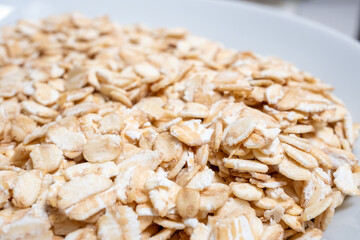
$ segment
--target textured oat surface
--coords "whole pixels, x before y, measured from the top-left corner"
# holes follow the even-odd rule
[[[351,116],[341,101],[331,94],[332,87],[290,64],[274,57],[262,57],[249,52],[237,52],[205,39],[191,35],[184,29],[151,29],[141,26],[120,26],[111,22],[105,17],[88,19],[78,14],[53,17],[37,22],[22,20],[16,26],[3,28],[0,49],[0,239],[190,239],[194,240],[217,239],[271,240],[282,239],[319,239],[346,195],[360,195],[360,166],[351,151],[360,127],[352,122]]]

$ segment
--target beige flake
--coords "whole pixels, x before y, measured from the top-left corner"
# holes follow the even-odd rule
[[[360,191],[357,186],[354,182],[352,173],[351,168],[348,164],[344,164],[340,166],[339,166],[337,170],[333,173],[335,185],[345,194],[354,196],[359,195],[360,195]]]
[[[14,140],[20,142],[24,140],[27,136],[29,134],[35,129],[37,125],[35,121],[25,115],[19,114],[12,120],[11,125],[11,134]]]
[[[86,78],[86,73],[84,69],[78,68],[72,68],[68,73],[68,77],[65,82],[65,88],[68,90],[77,89],[83,87],[86,83],[87,79]]]
[[[196,227],[193,231],[190,237],[190,240],[205,240],[209,239],[211,231],[211,229],[209,227],[202,223],[201,223],[196,226]]]
[[[307,180],[311,178],[311,172],[305,168],[304,168],[297,163],[286,157],[285,157],[281,163],[277,166],[280,173],[289,178],[297,181],[302,180]]]
[[[316,136],[320,138],[322,140],[329,145],[333,147],[338,147],[338,149],[341,145],[341,144],[340,140],[336,134],[335,134],[333,129],[328,127],[325,127],[320,130],[316,131]]]
[[[99,129],[102,134],[112,134],[120,132],[120,129],[121,131],[123,125],[123,121],[122,117],[118,114],[114,113],[110,113],[106,115],[99,121]]]
[[[64,73],[65,72],[64,69],[55,64],[53,66],[52,64],[50,75],[53,78],[57,78],[61,77]]]
[[[210,186],[213,180],[215,173],[210,169],[206,167],[205,169],[195,174],[190,181],[186,186],[188,188],[194,189],[200,191],[204,190],[205,189]]]
[[[236,218],[223,219],[216,224],[215,235],[217,239],[247,239],[251,240],[255,239],[254,235],[252,231],[251,226],[248,220],[245,216],[242,215]]]
[[[207,129],[197,120],[191,120],[189,121],[184,121],[172,126],[170,129],[170,133],[180,141],[190,146],[197,146],[205,144],[210,142],[211,137],[213,133],[213,129]]]
[[[265,95],[266,99],[269,104],[275,104],[282,98],[284,93],[283,93],[281,85],[275,84],[273,85],[272,85],[267,88],[266,89]]]
[[[149,197],[153,206],[157,211],[161,217],[163,217],[167,214],[169,210],[176,206],[176,200],[179,190],[180,192],[181,187],[175,183],[170,181],[170,185],[168,189],[160,188],[153,189],[149,191]]]
[[[76,89],[70,90],[64,93],[59,97],[58,102],[58,103],[63,104],[64,104],[67,102],[73,102],[84,99],[86,97],[90,95],[94,90],[94,88],[92,87],[85,87],[81,89]]]
[[[267,155],[262,152],[261,151],[257,149],[253,149],[252,152],[256,159],[265,164],[269,165],[273,165],[280,164],[283,160],[285,158],[285,154],[281,152],[277,153],[274,155]]]
[[[96,135],[87,140],[86,144],[84,146],[83,153],[84,157],[88,162],[97,163],[105,162],[115,160],[119,155],[121,151],[120,144],[120,139],[118,136],[112,135]]]
[[[86,139],[84,135],[80,132],[75,132],[71,131],[64,127],[57,125],[51,126],[47,133],[47,137],[49,141],[57,145],[61,150],[74,151],[81,150],[82,147],[85,143]]]
[[[325,110],[330,108],[328,105],[322,102],[313,101],[303,100],[294,108],[297,110],[309,113],[320,112],[321,112]]]
[[[253,201],[262,199],[263,193],[262,189],[257,188],[257,187],[247,183],[231,183],[230,186],[232,192],[236,197],[249,201]]]
[[[170,220],[158,217],[157,216],[154,220],[154,224],[155,223],[167,229],[175,229],[180,230],[185,228],[185,225],[183,223]]]
[[[21,104],[23,110],[30,114],[33,114],[37,116],[48,118],[53,118],[57,116],[58,114],[58,112],[52,109],[39,104],[33,101],[23,101]]]
[[[290,238],[291,240],[295,240],[300,239],[298,240],[305,239],[320,240],[322,237],[322,231],[320,229],[314,228],[309,228],[304,232],[306,233],[299,233],[295,235]]]
[[[63,240],[79,240],[83,239],[96,240],[96,237],[95,232],[92,228],[86,227],[85,227],[72,232],[66,235],[65,239]]]
[[[98,230],[97,234],[98,238],[102,240],[119,239],[123,239],[123,234],[120,226],[117,220],[117,216],[116,216],[114,211],[110,212],[107,208],[106,214],[101,217],[98,222]]]
[[[180,116],[183,118],[206,118],[208,115],[208,108],[204,105],[197,103],[193,102],[191,103],[186,103],[184,107],[181,112]]]
[[[191,179],[195,176],[196,173],[200,170],[201,166],[197,165],[194,166],[190,163],[194,161],[193,155],[191,152],[191,156],[189,153],[189,156],[187,160],[187,164],[190,165],[190,166],[181,170],[180,171],[176,178],[176,182],[179,186],[183,187],[187,185]]]
[[[74,106],[66,109],[63,113],[64,117],[73,116],[79,117],[84,115],[88,113],[92,113],[97,112],[97,111],[99,108],[97,104],[96,103],[84,102],[85,103],[81,103]]]
[[[319,215],[323,212],[329,207],[332,202],[332,198],[330,197],[328,197],[310,206],[305,209],[301,216],[301,218],[303,221],[307,221],[312,219]]]
[[[300,217],[296,216],[288,215],[290,214],[284,214],[281,219],[290,227],[293,229],[298,232],[302,232],[304,231],[303,226],[300,220]]]
[[[241,171],[253,171],[262,173],[266,173],[268,170],[268,166],[257,161],[253,160],[247,160],[231,158],[225,158],[224,161],[224,163],[226,167]]]
[[[354,141],[355,137],[354,139],[353,127],[353,123],[351,115],[348,112],[345,116],[344,120],[345,132],[346,137],[351,145],[355,144],[354,143]]]
[[[284,96],[276,103],[275,107],[280,110],[284,111],[285,110],[289,110],[294,108],[299,104],[300,98],[299,90],[295,89],[289,89],[289,90],[285,92]]]
[[[299,138],[294,135],[279,135],[279,137],[280,141],[286,143],[302,150],[306,152],[310,152],[311,151],[311,147],[308,143],[303,141]]]
[[[300,150],[285,143],[282,144],[282,145],[286,153],[293,159],[299,163],[303,166],[310,169],[316,168],[318,165],[317,161],[316,160],[312,155]]]
[[[36,89],[34,95],[35,100],[39,103],[48,106],[46,105],[51,105],[55,103],[58,100],[59,96],[60,96],[58,91],[52,88],[48,85],[43,83],[39,83],[36,85]]]
[[[132,105],[133,105],[131,101],[126,95],[119,91],[111,91],[110,94],[111,98],[116,101],[118,101],[128,107],[132,107]]]
[[[107,213],[105,216],[108,216],[116,221],[115,226],[119,226],[117,227],[120,228],[120,232],[121,239],[129,239],[140,240],[140,225],[136,214],[131,207],[125,206],[116,206],[115,208],[109,211],[110,214]],[[104,234],[108,234],[107,231],[109,231],[109,233],[113,233],[115,229],[107,228],[105,224],[102,233]],[[115,236],[112,237],[116,237],[117,233]],[[107,235],[110,236],[112,235]]]
[[[175,229],[167,229],[165,228],[163,229],[156,234],[149,238],[149,240],[158,240],[169,239],[172,235],[174,233]]]
[[[75,164],[77,165],[67,167],[64,172],[64,175],[67,180],[70,180],[77,177],[81,176],[85,176],[91,174],[98,174],[104,176],[108,178],[114,177],[118,172],[117,165],[113,162],[98,163],[94,163],[84,162],[86,163]]]
[[[115,203],[116,199],[116,195],[115,194],[114,189],[110,188],[110,189],[98,194],[85,199],[68,208],[65,210],[65,214],[71,219],[73,219],[79,221],[83,221],[88,218],[95,214],[101,210],[106,208],[107,206],[111,206]]]
[[[331,168],[332,166],[332,164],[328,155],[326,154],[320,149],[314,146],[312,146],[311,149],[311,153],[317,160],[320,166],[322,166],[326,168]]]
[[[200,199],[200,210],[203,211],[209,212],[213,212],[223,205],[228,199],[230,193],[230,189],[227,185],[220,183],[213,183],[205,190],[201,192]]]
[[[127,169],[132,166],[141,166],[154,170],[157,168],[161,161],[161,157],[159,153],[156,151],[144,150],[146,151],[141,151],[135,154],[130,157],[125,159],[118,164],[118,167],[119,171],[123,171]]]
[[[277,205],[272,209],[265,210],[264,214],[264,218],[268,219],[271,221],[269,222],[274,222],[279,223],[281,220],[284,214],[285,210],[283,206],[286,204],[280,205],[281,204]]]
[[[231,123],[224,129],[223,138],[223,142],[228,145],[231,146],[235,145],[249,137],[252,132],[255,128],[257,124],[257,122],[256,118],[252,117],[249,116],[235,121]]]
[[[63,160],[63,156],[62,152],[56,145],[52,144],[43,144],[36,146],[30,153],[30,155],[34,169],[38,169],[43,171],[46,172],[51,172],[57,169],[60,165],[62,160]]]
[[[263,197],[263,198],[255,202],[254,201],[255,206],[256,206],[263,209],[270,210],[274,209],[275,207],[280,205],[283,209],[285,209],[289,208],[292,204],[293,202],[289,199],[285,200],[279,199],[275,200],[271,198],[267,197]]]
[[[199,210],[200,204],[200,195],[198,191],[190,188],[182,188],[179,192],[177,196],[176,203],[176,208],[180,216],[184,218],[191,218],[196,216]]]
[[[53,234],[49,229],[50,227],[48,222],[46,219],[34,216],[33,214],[29,213],[25,215],[23,212],[17,213],[13,210],[11,210],[15,212],[6,213],[9,215],[9,218],[12,214],[14,218],[7,222],[7,220],[1,228],[0,235],[5,239],[16,239],[20,238],[24,239],[26,238],[33,239],[37,239],[52,240]],[[29,212],[26,209],[25,212]]]
[[[280,224],[275,224],[267,226],[267,227],[263,233],[261,237],[261,240],[272,240],[283,239],[284,237],[284,230]]]
[[[157,120],[159,120],[165,117],[168,113],[168,111],[164,110],[163,107],[166,104],[165,99],[158,97],[151,97],[147,98],[144,98],[138,102],[135,106],[147,114],[151,116]]]
[[[41,186],[42,178],[41,172],[37,170],[32,170],[32,171],[21,173],[17,178],[15,184],[13,188],[13,199],[12,201],[15,206],[20,207],[29,207],[37,200],[38,194],[39,196]]]
[[[200,147],[196,150],[195,157],[195,162],[201,166],[204,167],[207,165],[208,160],[210,151],[209,150],[209,145],[207,144]]]
[[[175,159],[176,160],[180,159],[181,156],[183,151],[182,143],[175,138],[175,137],[171,135],[167,132],[163,132],[158,135],[155,140],[154,145],[154,150],[156,150],[161,154],[162,154],[163,159],[165,162],[169,162]]]
[[[286,128],[283,132],[289,134],[299,134],[313,132],[315,130],[313,126],[311,125],[294,125],[296,126],[291,126]]]
[[[108,189],[113,182],[109,179],[99,175],[91,174],[89,175],[77,177],[71,180],[62,186],[61,187],[58,194],[58,204],[59,208],[63,209],[67,208],[80,201],[92,195]],[[91,188],[87,188],[86,186],[92,186]]]
[[[157,81],[160,77],[160,73],[155,67],[150,64],[146,62],[142,62],[144,63],[139,63],[136,65],[135,65],[134,69],[136,73],[143,77],[142,82],[147,83],[152,83]]]

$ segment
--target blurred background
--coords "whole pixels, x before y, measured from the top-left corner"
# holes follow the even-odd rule
[[[236,0],[239,1],[251,2],[269,6],[287,11],[294,14],[310,19],[328,26],[341,32],[349,36],[360,40],[360,0]]]
[[[228,0],[226,1],[241,2],[249,2],[283,10],[291,14],[295,14],[325,25],[353,38],[360,40],[360,0]],[[0,0],[0,20],[8,15],[13,10],[6,5],[16,5],[22,3],[26,3],[26,0]],[[31,5],[36,7],[36,3]],[[87,2],[85,0],[78,2]],[[227,0],[218,0],[222,2]],[[36,0],[32,2],[36,2]]]

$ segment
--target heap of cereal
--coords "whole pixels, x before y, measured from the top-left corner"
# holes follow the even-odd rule
[[[319,239],[346,195],[360,195],[360,168],[351,150],[359,129],[340,100],[331,94],[332,87],[280,59],[231,50],[219,44],[191,35],[184,29],[150,29],[140,26],[118,26],[104,17],[89,19],[76,14],[48,18],[37,22],[22,20],[15,27],[4,27],[0,47],[0,239],[190,239],[194,240],[217,239]]]

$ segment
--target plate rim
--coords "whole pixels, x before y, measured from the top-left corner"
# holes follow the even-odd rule
[[[261,12],[268,15],[272,17],[285,19],[290,20],[294,23],[304,25],[315,30],[317,30],[332,37],[334,37],[346,42],[346,43],[350,44],[359,50],[360,50],[360,41],[357,40],[331,27],[319,22],[304,17],[296,14],[287,12],[283,10],[273,7],[257,3],[241,1],[231,0],[194,0],[200,2],[211,2],[222,5],[222,4],[227,5],[234,7],[240,7],[246,8],[253,11]]]

